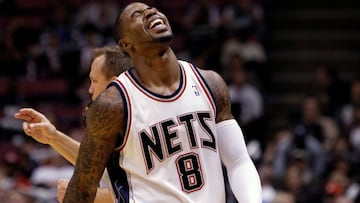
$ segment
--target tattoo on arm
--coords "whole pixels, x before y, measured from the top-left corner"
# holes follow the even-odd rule
[[[205,79],[215,99],[217,110],[216,121],[217,123],[225,120],[232,119],[233,117],[231,113],[231,104],[229,92],[228,88],[224,80],[222,79],[220,75],[215,72],[211,70],[200,70],[201,73]]]
[[[82,203],[93,202],[96,194],[97,187],[104,170],[109,157],[115,146],[118,135],[122,132],[123,124],[123,101],[118,91],[114,88],[109,88],[95,100],[86,112],[86,133],[80,147],[75,169],[73,176],[69,184],[64,198],[64,202],[71,202]]]

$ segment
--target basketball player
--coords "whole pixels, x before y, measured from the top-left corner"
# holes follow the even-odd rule
[[[24,108],[19,110],[15,115],[16,118],[24,120],[23,127],[25,133],[41,143],[48,144],[52,147],[71,163],[74,165],[75,163],[79,148],[80,143],[70,137],[57,129],[46,117],[46,116],[35,110],[30,108]],[[112,46],[107,46],[100,48],[95,48],[93,52],[94,54],[94,59],[91,66],[89,77],[91,82],[88,90],[94,101],[104,89],[105,90],[106,86],[122,72],[131,66],[131,63],[128,56],[116,45]],[[114,197],[108,189],[112,186],[105,188],[99,188],[98,191],[95,202],[115,202]],[[67,182],[66,180],[59,180],[58,189],[58,200],[62,200],[66,188]],[[107,179],[109,177],[105,176],[103,178]]]
[[[204,202],[225,203],[224,181],[221,162],[227,167],[229,183],[239,203],[261,203],[261,189],[259,177],[255,167],[247,152],[242,131],[231,114],[229,94],[225,82],[215,71],[198,69],[188,62],[178,60],[170,46],[173,35],[167,18],[156,9],[145,4],[137,2],[127,5],[117,18],[114,29],[116,41],[121,48],[128,53],[134,66],[120,75],[93,103],[86,112],[86,134],[81,144],[74,172],[64,197],[64,203],[88,203],[94,201],[97,187],[110,155],[115,151],[119,154],[118,165],[122,168],[117,173],[124,173],[127,185],[118,189],[123,198],[122,202],[152,203],[167,202],[200,203]]]

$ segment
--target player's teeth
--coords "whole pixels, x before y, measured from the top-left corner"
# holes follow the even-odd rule
[[[157,19],[155,20],[150,23],[150,29],[154,27],[157,23],[163,24],[163,21],[161,19]]]

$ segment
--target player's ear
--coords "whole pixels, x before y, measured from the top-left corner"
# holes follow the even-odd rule
[[[126,39],[122,38],[121,40],[120,38],[118,45],[119,43],[119,47],[125,51],[128,51],[130,48],[130,44]]]

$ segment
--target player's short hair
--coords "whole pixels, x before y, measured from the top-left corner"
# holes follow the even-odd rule
[[[113,36],[116,44],[118,44],[119,41],[123,36],[122,22],[121,15],[124,10],[129,4],[126,4],[122,6],[116,18],[113,28]]]
[[[127,53],[126,53],[117,46],[119,45],[111,45],[107,46],[98,48],[94,48],[93,51],[94,59],[102,55],[106,56],[105,57],[105,63],[103,68],[102,66],[102,71],[107,79],[109,79],[114,76],[117,76],[131,67],[132,67],[132,64],[130,59]]]

